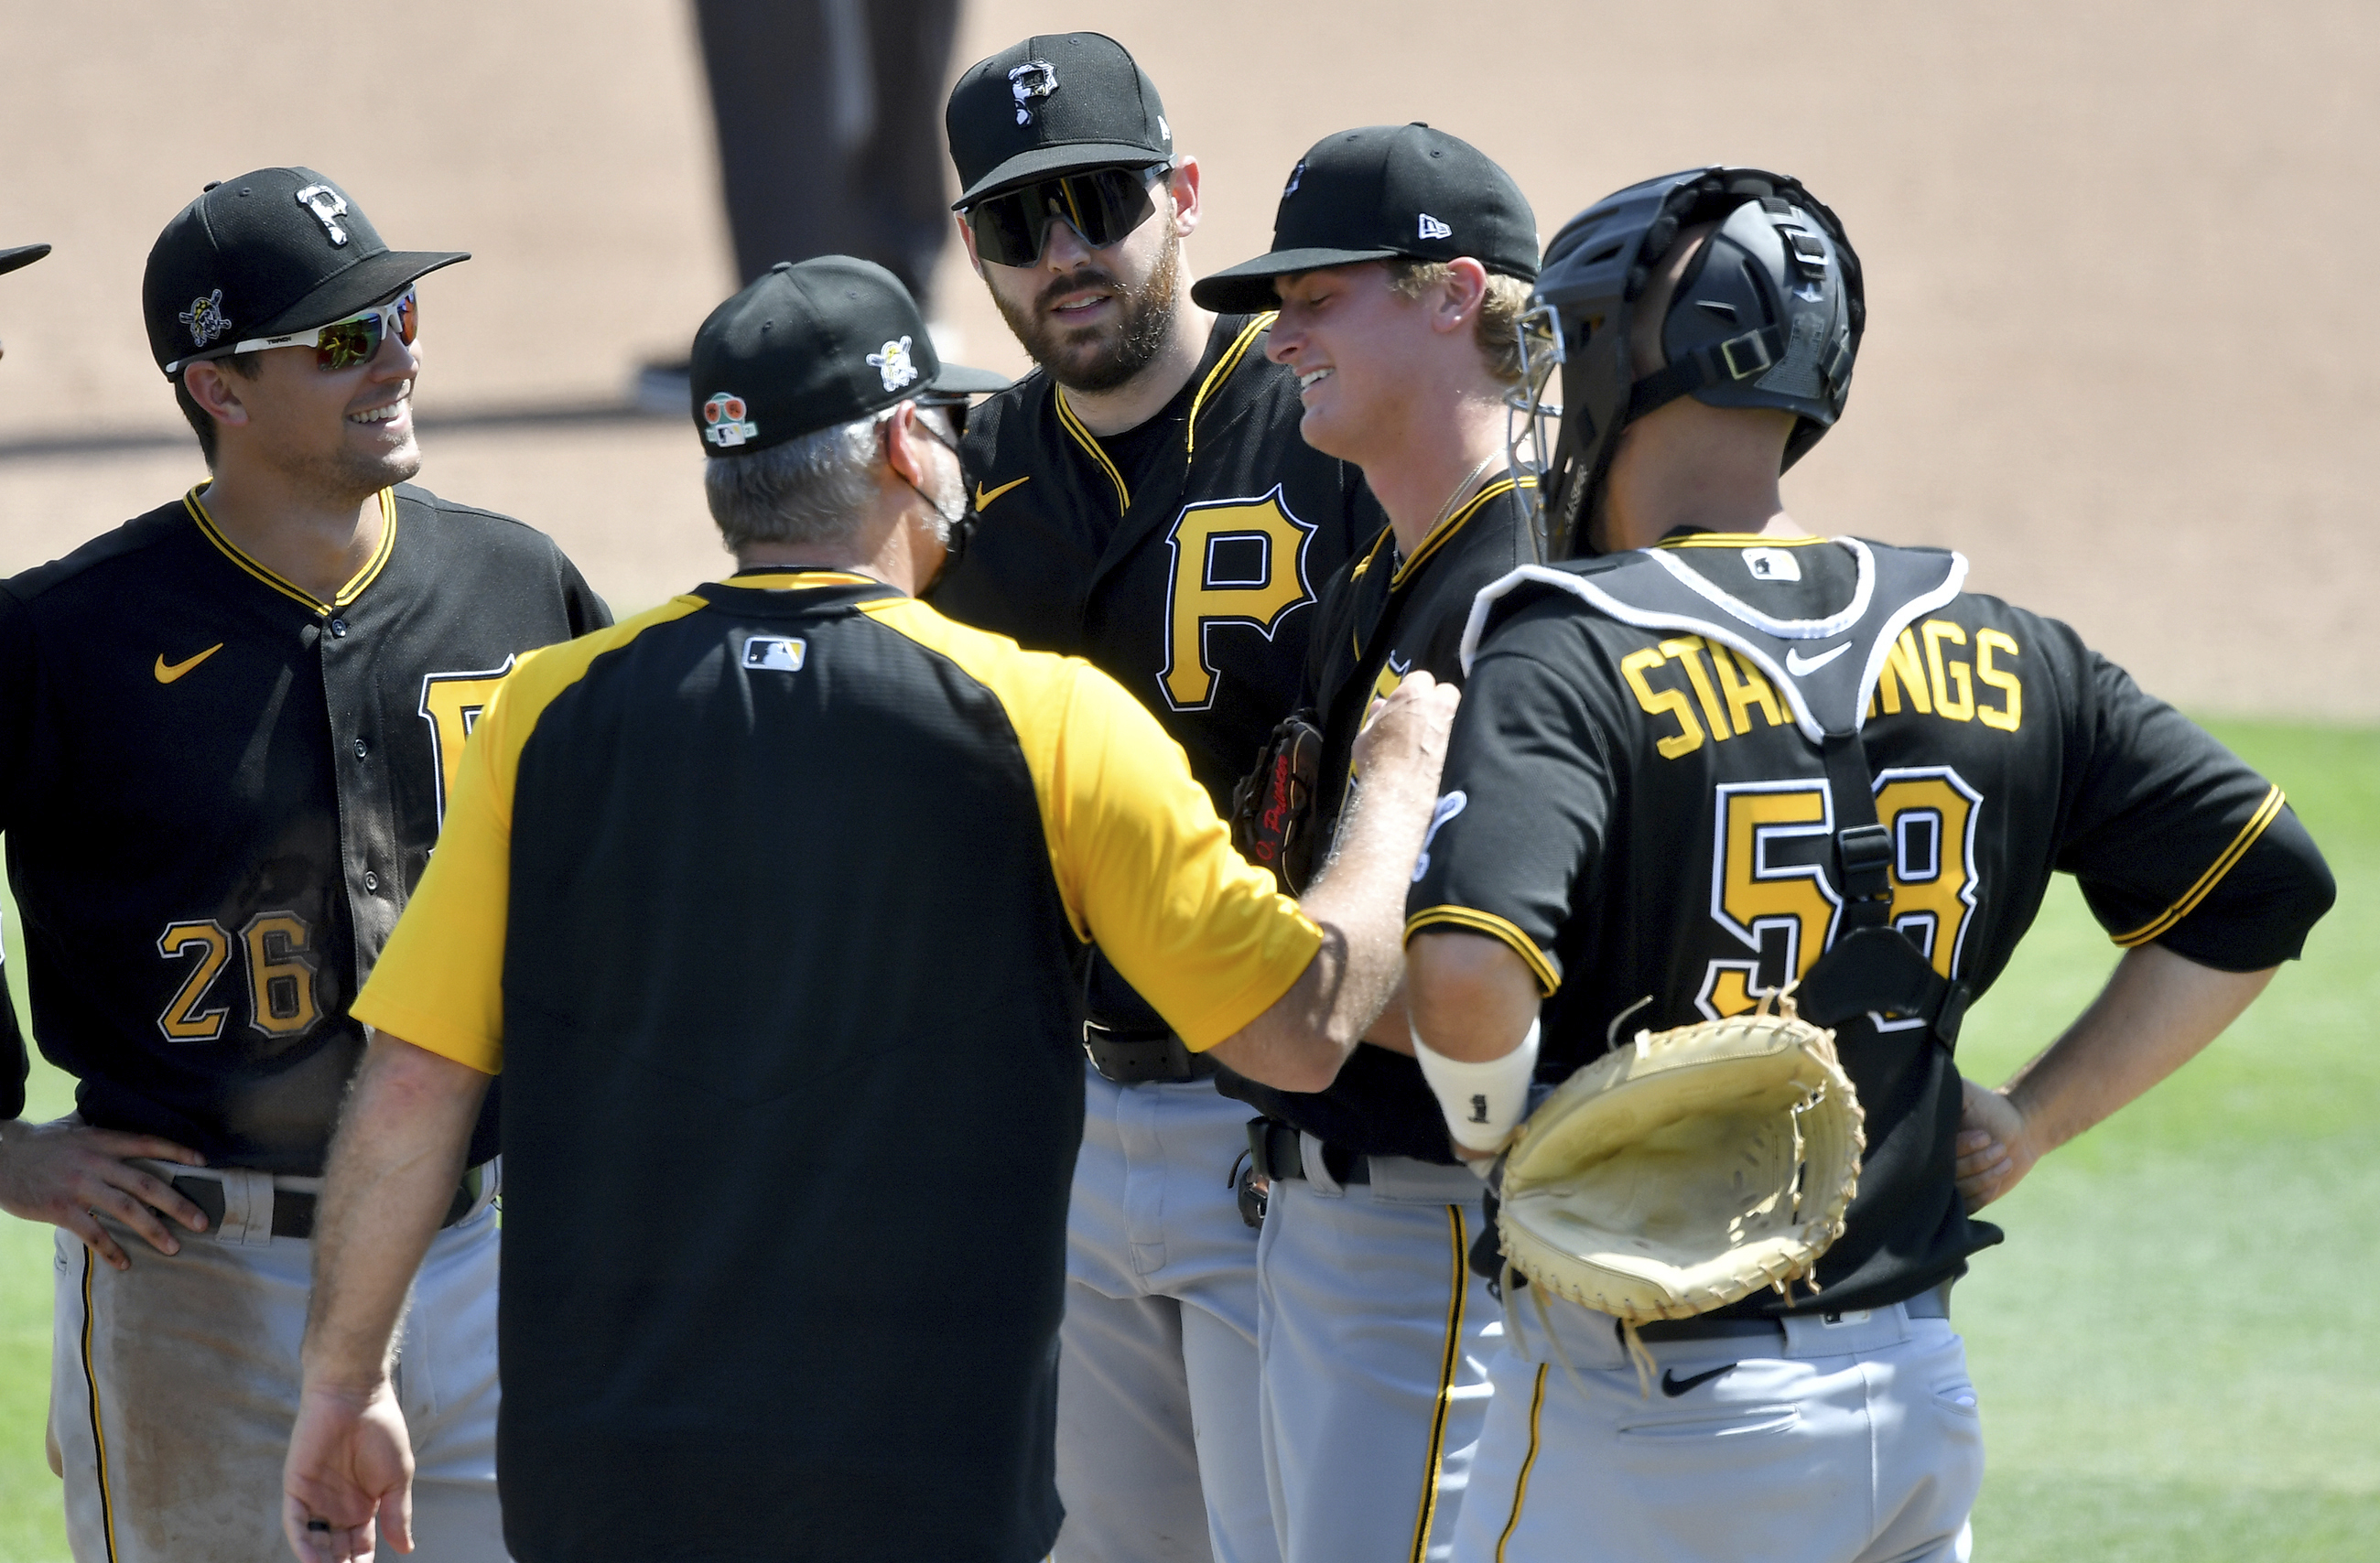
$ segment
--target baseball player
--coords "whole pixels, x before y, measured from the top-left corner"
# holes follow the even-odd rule
[[[54,1124],[0,1123],[0,1206],[57,1232],[52,1431],[64,1468],[68,1533],[78,1563],[255,1561],[277,1549],[278,1471],[294,1412],[318,1183],[333,1121],[364,1045],[350,1002],[425,866],[477,713],[520,653],[607,623],[606,611],[548,538],[405,484],[419,466],[409,398],[419,369],[417,279],[466,255],[391,250],[346,189],[309,168],[270,168],[212,186],[168,223],[149,257],[142,295],[152,349],[199,436],[212,477],[183,496],[0,588],[0,820],[26,933],[34,1034],[46,1058],[78,1078],[77,1114]],[[492,1102],[455,1172],[419,1278],[400,1369],[425,1474],[417,1518],[427,1557],[503,1558],[494,1483],[495,1112]],[[24,1055],[8,1073],[8,1117],[21,1112]]]
[[[1154,84],[1112,39],[1083,33],[1028,39],[970,67],[952,93],[947,118],[964,240],[996,304],[1039,368],[975,413],[963,449],[983,526],[933,600],[954,618],[1091,660],[1142,701],[1183,749],[1220,810],[1264,737],[1295,702],[1318,587],[1375,536],[1382,521],[1354,467],[1300,441],[1295,378],[1265,357],[1269,312],[1211,314],[1193,302],[1184,244],[1200,218],[1200,166],[1177,145]],[[1257,1430],[1256,1235],[1242,1217],[1230,1175],[1245,1145],[1245,1109],[1215,1094],[1212,1060],[1196,1056],[1104,958],[1088,977],[1088,1113],[1072,1206],[1058,1476],[1070,1518],[1060,1563],[1264,1563],[1278,1551]]]
[[[24,1046],[20,1026],[10,992],[5,962],[0,962],[0,1054],[22,1057]],[[0,248],[0,273],[15,271],[36,261],[50,253],[51,246],[44,244]],[[20,1113],[23,1107],[20,1100],[14,1112]],[[5,355],[5,346],[0,345],[0,355]]]
[[[710,503],[740,571],[611,630],[528,659],[488,711],[468,756],[434,865],[357,1009],[378,1031],[332,1162],[320,1305],[307,1339],[308,1403],[292,1440],[289,1520],[301,1558],[350,1557],[402,1508],[404,1447],[382,1363],[409,1270],[492,1073],[507,1079],[503,1466],[507,1529],[523,1557],[1041,1559],[1059,1530],[1052,1443],[1068,1185],[1080,1138],[1079,957],[1093,938],[1191,1048],[1292,1085],[1328,1077],[1394,987],[1400,890],[1427,822],[1452,691],[1419,691],[1384,713],[1367,742],[1368,792],[1339,863],[1299,908],[1237,854],[1178,748],[1140,704],[1097,669],[953,623],[910,595],[935,577],[966,503],[948,404],[984,381],[939,362],[910,296],[880,267],[836,257],[778,268],[712,313],[692,349]]]
[[[1279,299],[1267,353],[1300,384],[1305,441],[1359,467],[1392,527],[1327,584],[1316,623],[1305,700],[1321,733],[1309,840],[1328,842],[1353,790],[1351,755],[1370,706],[1416,670],[1459,684],[1461,633],[1477,591],[1537,556],[1524,498],[1536,479],[1508,462],[1504,394],[1521,380],[1518,327],[1537,267],[1535,218],[1516,184],[1474,146],[1420,124],[1361,128],[1323,138],[1289,175],[1268,254],[1198,281],[1193,297],[1213,309],[1247,310]],[[1501,1324],[1484,1280],[1467,1269],[1480,1186],[1460,1165],[1399,1017],[1321,1093],[1288,1094],[1226,1075],[1220,1087],[1267,1114],[1251,1131],[1257,1170],[1270,1185],[1259,1254],[1261,1390],[1267,1459],[1288,1563],[1445,1557],[1488,1392],[1486,1364]]]
[[[1858,261],[1835,217],[1794,181],[1752,169],[1707,168],[1634,185],[1587,210],[1552,240],[1537,289],[1562,333],[1564,425],[1547,488],[1554,531],[1585,558],[1520,570],[1482,595],[1464,638],[1469,674],[1438,814],[1410,899],[1408,982],[1418,1051],[1455,1136],[1475,1155],[1502,1145],[1537,1084],[1558,1081],[1637,1032],[1742,1013],[1792,985],[1803,1016],[1828,1026],[1865,1116],[1865,1156],[1845,1229],[1805,1286],[1640,1327],[1651,1369],[1642,1388],[1614,1320],[1513,1281],[1492,1403],[1454,1544],[1461,1561],[1775,1557],[1840,1563],[1965,1558],[1983,1463],[1976,1394],[1949,1315],[1949,1286],[2000,1232],[1967,1215],[2046,1152],[2138,1095],[2216,1036],[2300,946],[2334,895],[2328,870],[2278,791],[2057,623],[1967,589],[1959,554],[1809,535],[1783,509],[1776,479],[1840,414],[1864,321]],[[2056,870],[2070,871],[2124,954],[2101,999],[1999,1092],[1961,1081],[1954,1058],[1961,1016],[2005,968]]]

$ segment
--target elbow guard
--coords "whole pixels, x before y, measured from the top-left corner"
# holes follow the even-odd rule
[[[1540,1041],[1539,1024],[1535,1021],[1514,1049],[1498,1059],[1479,1063],[1452,1060],[1428,1047],[1416,1029],[1412,1032],[1415,1055],[1425,1077],[1438,1098],[1453,1139],[1465,1149],[1488,1154],[1501,1149],[1525,1116]]]

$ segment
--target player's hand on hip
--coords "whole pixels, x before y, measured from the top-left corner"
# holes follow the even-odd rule
[[[67,1119],[42,1124],[16,1121],[0,1124],[0,1207],[21,1218],[47,1222],[68,1230],[119,1271],[129,1266],[128,1257],[95,1217],[103,1214],[130,1229],[162,1254],[176,1254],[179,1242],[163,1218],[168,1217],[193,1233],[208,1226],[204,1213],[164,1181],[126,1160],[134,1157],[199,1167],[205,1163],[197,1152],[161,1137],[88,1127]]]
[[[2031,1169],[2042,1153],[2033,1145],[2023,1113],[2002,1093],[1962,1079],[1962,1107],[1960,1127],[1954,1142],[1956,1187],[1971,1215],[2009,1193]]]
[[[1446,756],[1448,738],[1461,693],[1454,685],[1439,684],[1427,671],[1417,671],[1407,676],[1387,697],[1375,701],[1352,749],[1357,774],[1368,785],[1392,775],[1421,778],[1434,790]]]
[[[410,1485],[415,1465],[406,1422],[390,1385],[384,1379],[369,1392],[309,1385],[302,1393],[284,1473],[284,1531],[299,1563],[370,1563],[375,1555],[375,1524],[395,1552],[412,1552]]]

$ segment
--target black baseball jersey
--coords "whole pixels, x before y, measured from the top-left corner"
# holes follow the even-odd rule
[[[1089,433],[1049,375],[1038,370],[972,411],[962,450],[983,519],[965,555],[931,594],[937,609],[1031,648],[1085,656],[1143,701],[1184,750],[1220,812],[1276,722],[1295,704],[1319,588],[1386,525],[1356,469],[1305,444],[1295,375],[1263,357],[1269,314],[1219,318],[1198,370],[1169,406],[1139,428],[1102,441]]]
[[[1324,734],[1313,829],[1320,842],[1331,840],[1350,793],[1353,745],[1373,699],[1386,696],[1416,667],[1458,686],[1463,676],[1459,648],[1478,591],[1536,558],[1524,489],[1535,489],[1536,479],[1507,476],[1489,484],[1431,531],[1409,558],[1400,558],[1390,531],[1326,586],[1311,648],[1305,700]],[[1321,1139],[1333,1149],[1362,1155],[1396,1155],[1449,1165],[1455,1161],[1439,1108],[1413,1058],[1366,1043],[1357,1046],[1329,1089],[1314,1094],[1283,1092],[1225,1072],[1218,1089]]]
[[[1069,1185],[1083,1127],[1078,960],[1094,937],[1196,1049],[1220,1043],[1291,989],[1320,944],[1320,931],[1244,859],[1146,709],[1080,660],[1027,653],[864,577],[830,571],[759,571],[702,588],[614,628],[528,658],[480,724],[433,867],[356,1008],[377,1027],[507,1081],[499,1462],[507,1533],[522,1558],[871,1558],[1012,1563],[1045,1556],[1059,1524],[1052,1444]],[[686,1206],[697,1187],[710,1238],[688,1242]]]
[[[1355,467],[1313,450],[1298,431],[1303,414],[1294,374],[1263,357],[1269,315],[1219,317],[1198,369],[1167,407],[1134,430],[1103,439],[1091,435],[1047,372],[1037,371],[972,411],[962,450],[982,521],[964,556],[931,593],[935,607],[962,622],[1006,634],[1027,648],[1084,656],[1144,702],[1184,751],[1220,814],[1275,724],[1297,701],[1319,587],[1387,524]],[[1162,1031],[1162,1021],[1099,961],[1090,973],[1094,1015],[1121,1031]]]
[[[406,486],[384,491],[382,545],[332,602],[323,603],[242,552],[208,518],[199,490],[0,588],[0,823],[25,933],[34,1036],[46,1058],[78,1078],[78,1109],[93,1125],[166,1135],[222,1164],[314,1175],[363,1038],[346,1009],[427,864],[465,739],[493,687],[523,652],[610,622],[607,611],[550,539],[522,524]],[[493,1106],[474,1138],[474,1161],[494,1153]],[[11,1115],[22,1109],[22,1045],[9,1076]]]
[[[1965,563],[1953,554],[1828,539],[1685,534],[1650,550],[1522,574],[1482,597],[1466,697],[1456,722],[1439,813],[1410,896],[1408,935],[1455,928],[1504,940],[1545,989],[1540,1079],[1556,1082],[1628,1036],[1739,1012],[1809,970],[1840,931],[1844,903],[1833,839],[1841,811],[1820,756],[1819,731],[1862,730],[1876,813],[1890,840],[1891,923],[1925,952],[1938,976],[1987,990],[2035,915],[2053,870],[2074,873],[2096,918],[2125,948],[2155,941],[2204,965],[2247,972],[2293,958],[2335,892],[2325,865],[2277,789],[2057,623],[1961,588]],[[1891,1303],[1963,1271],[1965,1255],[2000,1234],[1963,1216],[1950,1171],[1961,1100],[1956,1069],[1925,1021],[1870,1013],[1838,1026],[1838,1048],[1865,1111],[1867,1153],[1846,1233],[1821,1260],[1817,1298],[1797,1293],[1795,1307],[1841,1309]],[[1840,678],[1840,727],[1827,729],[1815,691]],[[1732,1312],[1780,1312],[1786,1304],[1765,1291]],[[1781,658],[1744,626],[1787,639]],[[1894,581],[1933,583],[1907,598]]]

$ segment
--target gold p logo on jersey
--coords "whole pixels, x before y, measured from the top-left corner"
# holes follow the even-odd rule
[[[508,655],[500,666],[487,670],[434,673],[424,676],[419,713],[431,726],[435,771],[437,812],[442,826],[444,808],[454,793],[467,739],[498,685],[514,667],[517,658]]]
[[[1316,529],[1289,512],[1280,485],[1259,498],[1208,502],[1184,507],[1166,539],[1174,557],[1168,599],[1167,660],[1160,682],[1174,710],[1205,710],[1212,702],[1218,674],[1207,650],[1207,634],[1212,625],[1250,625],[1269,640],[1285,612],[1314,599],[1305,576],[1305,547]]]

